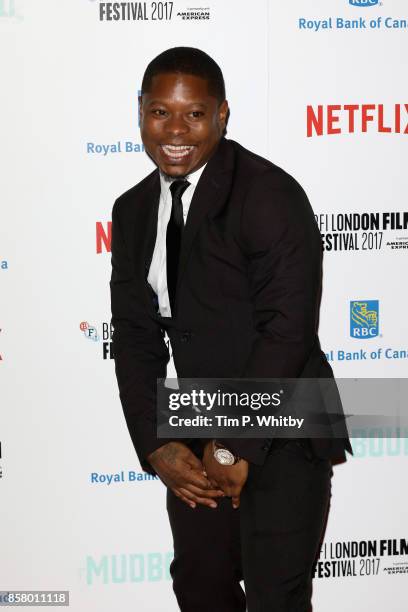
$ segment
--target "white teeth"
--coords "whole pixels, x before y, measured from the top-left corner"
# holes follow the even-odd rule
[[[161,145],[164,152],[172,157],[177,158],[181,158],[186,156],[190,153],[194,146],[188,145],[172,145]]]
[[[168,144],[170,145],[163,145],[163,147],[168,149],[175,150],[190,149],[193,147],[190,145],[172,145]]]

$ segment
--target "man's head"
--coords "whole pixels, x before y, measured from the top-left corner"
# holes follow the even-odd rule
[[[222,72],[214,60],[201,50],[188,47],[176,47],[163,52],[149,63],[143,78],[141,96],[139,101],[140,109],[141,137],[148,153],[164,173],[174,177],[184,176],[198,169],[205,164],[214,152],[225,129],[228,111],[228,105],[225,99],[225,87]]]

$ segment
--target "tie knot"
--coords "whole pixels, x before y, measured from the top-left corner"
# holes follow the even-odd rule
[[[183,179],[181,180],[176,180],[171,183],[170,188],[173,200],[180,199],[182,195],[187,188],[190,184],[187,180]]]

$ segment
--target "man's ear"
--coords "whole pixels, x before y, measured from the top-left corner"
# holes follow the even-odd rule
[[[229,108],[227,100],[224,100],[220,105],[218,111],[218,115],[219,121],[222,127],[225,129],[227,123],[227,119],[229,114]]]
[[[138,109],[139,119],[139,123],[141,122],[143,113],[143,109],[142,96],[139,96],[138,99]]]

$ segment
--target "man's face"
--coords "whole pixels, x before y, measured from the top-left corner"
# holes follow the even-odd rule
[[[208,94],[207,80],[192,75],[172,73],[163,73],[153,77],[150,91],[143,94],[140,100],[140,114],[141,136],[146,150],[163,172],[173,177],[182,177],[198,169],[206,163],[215,150],[224,130],[228,107],[226,100],[220,104],[215,97]]]

